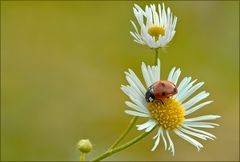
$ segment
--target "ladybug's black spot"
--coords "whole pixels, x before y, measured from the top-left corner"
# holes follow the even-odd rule
[[[167,86],[163,83],[162,82],[162,87],[165,88]]]
[[[162,96],[165,96],[167,94],[164,92],[162,92]]]
[[[151,92],[151,89],[148,89],[145,95],[145,98],[147,102],[152,102],[155,98],[154,94]]]

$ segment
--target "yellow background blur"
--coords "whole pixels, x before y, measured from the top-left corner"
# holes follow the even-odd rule
[[[129,19],[135,20],[132,10],[134,2],[142,6],[151,2],[97,1],[86,2],[82,1],[51,1],[40,2],[34,1],[1,1],[1,8],[1,94],[1,148],[2,160],[79,160],[79,153],[76,149],[76,142],[82,138],[90,138],[95,148],[87,158],[90,159],[107,149],[126,127],[131,117],[123,113],[126,108],[124,101],[128,99],[120,90],[120,85],[127,83],[124,77],[124,71],[131,67],[140,76],[140,67],[142,60],[149,64],[154,64],[154,56],[152,51],[146,47],[134,43],[128,31],[133,30]],[[214,100],[214,103],[191,115],[219,114],[223,117],[215,121],[222,126],[209,130],[218,137],[215,141],[201,141],[205,147],[199,152],[190,144],[177,136],[173,136],[177,154],[173,158],[170,152],[164,151],[163,144],[154,152],[150,152],[153,142],[153,133],[136,145],[105,160],[179,160],[239,160],[239,154],[239,60],[239,2],[216,1],[174,2],[167,1],[164,5],[169,6],[178,19],[176,30],[176,35],[165,51],[159,51],[162,64],[162,79],[166,78],[170,70],[174,66],[180,67],[182,71],[181,79],[185,76],[190,76],[206,83],[201,89],[210,92],[209,100]],[[128,139],[141,133],[134,129]]]

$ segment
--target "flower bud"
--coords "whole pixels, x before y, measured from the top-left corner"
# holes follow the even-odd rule
[[[88,140],[90,139],[82,139],[78,142],[77,146],[79,150],[83,153],[87,153],[91,151],[92,149],[92,145],[90,141]]]

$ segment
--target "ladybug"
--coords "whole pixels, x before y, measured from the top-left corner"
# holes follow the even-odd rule
[[[163,103],[161,99],[168,98],[172,96],[178,92],[177,88],[175,84],[169,81],[165,80],[161,80],[159,81],[158,81],[152,84],[147,90],[145,96],[146,101],[149,102],[153,102],[155,100],[159,100]]]

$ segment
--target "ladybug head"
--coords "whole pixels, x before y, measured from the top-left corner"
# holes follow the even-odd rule
[[[155,100],[155,98],[152,88],[150,88],[146,91],[145,98],[147,102],[151,102]]]

